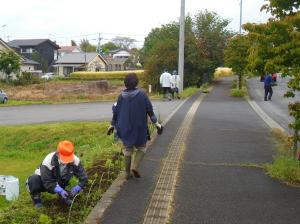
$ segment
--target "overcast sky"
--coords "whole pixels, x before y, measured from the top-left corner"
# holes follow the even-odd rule
[[[0,37],[5,40],[36,38],[49,38],[55,41],[60,45],[70,45],[70,40],[72,39],[78,42],[82,39],[87,38],[93,43],[97,43],[98,33],[101,33],[102,43],[106,42],[117,36],[126,36],[137,40],[138,47],[142,46],[144,39],[152,29],[171,22],[179,20],[181,0],[86,0],[82,1],[66,0],[6,0],[1,2],[0,27]],[[185,0],[185,8],[186,14],[194,15],[200,11],[205,9],[216,12],[223,18],[229,19],[232,21],[229,28],[238,32],[239,24],[240,0]],[[248,22],[265,22],[269,16],[264,12],[260,12],[260,7],[267,1],[263,0],[243,0],[243,23]]]

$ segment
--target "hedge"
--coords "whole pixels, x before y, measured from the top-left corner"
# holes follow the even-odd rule
[[[71,73],[70,76],[71,79],[90,80],[96,80],[119,79],[123,79],[127,74],[132,73],[136,73],[140,80],[144,80],[144,70],[135,70],[133,71],[114,71],[96,72],[89,72],[85,71],[75,72]]]

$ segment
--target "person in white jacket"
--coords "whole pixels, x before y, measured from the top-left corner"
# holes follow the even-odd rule
[[[180,81],[180,76],[178,75],[176,70],[175,69],[172,73],[171,82],[171,90],[173,100],[174,98],[175,93],[176,91],[176,96],[179,100],[180,99],[179,92],[179,88],[181,80]]]
[[[171,92],[171,83],[172,75],[168,72],[166,70],[161,74],[160,78],[160,82],[161,86],[163,89],[164,98],[168,98],[166,99],[171,100],[170,94]]]

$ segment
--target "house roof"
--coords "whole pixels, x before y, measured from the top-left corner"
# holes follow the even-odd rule
[[[58,52],[61,52],[70,53],[74,51],[76,49],[80,50],[81,49],[77,46],[60,46],[60,49],[58,49]]]
[[[0,44],[5,47],[5,48],[10,49],[9,45],[3,40],[0,38]]]
[[[33,60],[23,57],[22,58],[24,59],[23,64],[32,65],[39,65],[39,63]]]
[[[102,56],[95,52],[86,52],[88,53],[82,52],[76,52],[72,53],[68,53],[64,55],[55,62],[55,64],[81,64],[88,63],[94,59],[94,58],[98,56],[106,63],[107,63],[103,58]]]
[[[40,43],[48,42],[54,46],[55,48],[59,49],[59,46],[54,42],[48,39],[15,39],[17,40],[13,40],[9,42],[8,41],[8,45],[11,47],[18,48],[22,46],[36,46],[42,44]]]

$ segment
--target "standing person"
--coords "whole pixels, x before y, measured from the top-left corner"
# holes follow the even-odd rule
[[[265,78],[264,81],[264,88],[265,92],[264,97],[264,101],[271,100],[272,94],[273,94],[272,85],[272,77],[269,73]]]
[[[26,187],[30,194],[34,204],[36,208],[42,207],[41,192],[57,193],[64,203],[71,206],[72,200],[70,199],[80,192],[84,188],[86,184],[88,179],[85,170],[81,164],[80,160],[74,153],[74,148],[73,143],[67,140],[59,142],[57,147],[57,151],[49,153],[45,158],[37,170],[36,168],[35,174],[29,177],[26,182]],[[65,189],[69,184],[69,182],[73,175],[78,179],[79,183],[71,189],[69,194]]]
[[[151,102],[145,92],[138,88],[137,89],[138,81],[138,76],[134,73],[130,73],[125,77],[124,82],[126,89],[122,92],[118,98],[116,106],[115,114],[113,115],[113,119],[110,126],[107,130],[112,130],[116,128],[118,136],[122,141],[124,146],[123,151],[125,158],[125,163],[126,179],[132,178],[131,171],[134,176],[138,178],[141,176],[139,170],[138,172],[139,165],[143,158],[146,151],[146,144],[148,136],[147,133],[147,114],[155,125],[157,129],[158,134],[161,134],[163,130],[163,126],[159,124],[155,115],[153,109]],[[136,150],[134,160],[132,165],[132,155],[135,148]]]
[[[164,98],[168,98],[166,99],[171,100],[170,94],[171,92],[171,81],[172,77],[170,73],[165,70],[164,71],[161,75],[160,78],[160,82],[161,86],[163,89]]]
[[[175,69],[172,73],[171,82],[171,86],[172,98],[174,99],[175,92],[177,97],[179,100],[180,98],[179,94],[179,90],[180,80],[181,82],[179,75],[178,75],[176,70]]]

